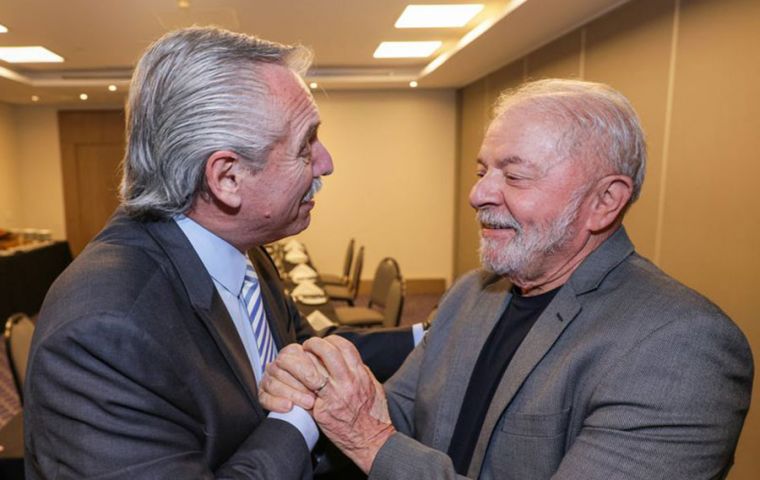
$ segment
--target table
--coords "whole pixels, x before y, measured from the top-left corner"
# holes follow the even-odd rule
[[[7,480],[13,480],[18,479],[23,480],[24,476],[24,466],[23,462],[24,454],[23,423],[23,411],[16,414],[0,431],[0,444],[5,448],[0,454],[0,478]]]
[[[0,257],[0,319],[3,323],[12,314],[21,312],[32,316],[38,313],[47,292],[53,282],[72,261],[72,256],[68,242],[60,241],[42,247],[8,256]]]
[[[334,307],[331,301],[328,299],[326,303],[319,305],[309,305],[302,303],[295,299],[293,300],[300,313],[305,317],[315,311],[319,311],[332,321],[337,325],[337,315]],[[282,268],[285,273],[283,280],[287,293],[298,285],[291,281],[288,275],[289,272],[299,264],[292,264],[284,260],[281,262]],[[325,285],[324,285],[318,276],[313,282],[315,285],[324,290]],[[316,270],[309,259],[307,263],[312,269]]]

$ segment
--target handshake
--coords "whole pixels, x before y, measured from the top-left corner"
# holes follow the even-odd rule
[[[303,344],[290,344],[281,350],[274,361],[268,364],[260,385],[259,400],[267,410],[285,413],[295,404],[309,411],[325,435],[364,472],[368,473],[379,450],[395,431],[390,419],[384,390],[361,358],[353,344],[338,335],[324,338],[311,338]]]

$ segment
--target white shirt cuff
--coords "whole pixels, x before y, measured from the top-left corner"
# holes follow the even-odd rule
[[[294,406],[290,411],[286,413],[270,412],[268,417],[285,421],[296,427],[303,436],[310,451],[313,449],[319,438],[319,431],[312,417],[302,407]]]
[[[417,323],[412,325],[412,331],[414,344],[415,348],[420,342],[423,338],[426,333],[423,327],[423,323]]]

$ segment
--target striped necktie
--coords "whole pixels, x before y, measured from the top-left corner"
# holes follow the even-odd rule
[[[252,266],[250,262],[248,262],[244,279],[241,291],[241,295],[248,311],[250,322],[257,348],[262,371],[263,374],[265,366],[275,358],[276,354],[276,349],[273,337],[267,321],[263,306],[259,283]]]

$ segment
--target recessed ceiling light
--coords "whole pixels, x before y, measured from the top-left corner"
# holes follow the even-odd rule
[[[373,55],[376,58],[423,58],[428,57],[438,49],[442,43],[441,41],[417,41],[405,42],[385,41],[380,44]]]
[[[112,92],[118,91],[117,90],[117,86],[113,84],[112,84],[108,86],[108,90]]]
[[[416,88],[418,86],[418,82],[413,80],[409,82],[409,86],[412,88]]]
[[[80,100],[84,101],[88,99],[88,95],[85,93],[81,93],[79,96]]]
[[[0,33],[6,33],[8,32],[8,28],[3,25],[0,24]]]
[[[32,95],[31,97],[31,101],[34,102],[38,102],[40,98],[36,95]]]
[[[62,57],[41,46],[28,46],[24,47],[0,47],[0,59],[10,63],[59,63],[65,61]]]
[[[483,9],[484,4],[449,4],[445,5],[408,5],[395,24],[395,28],[450,28],[463,27],[476,15]]]
[[[309,85],[310,89],[314,90],[318,88],[318,86],[317,82],[311,82]]]

